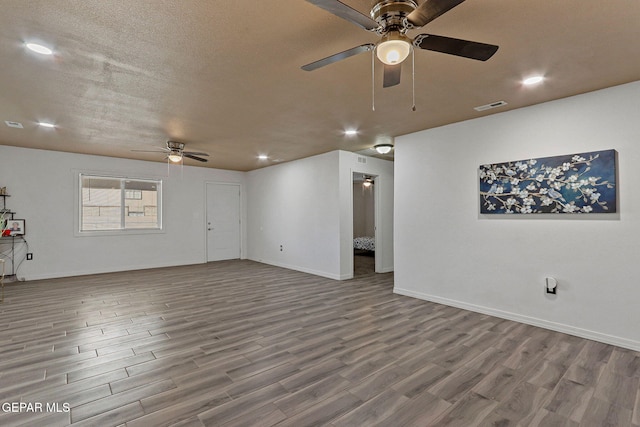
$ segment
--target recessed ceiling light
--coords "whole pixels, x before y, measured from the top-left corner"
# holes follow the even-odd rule
[[[523,80],[523,84],[528,86],[533,85],[540,83],[544,80],[544,77],[542,76],[536,75],[538,76],[532,76]]]
[[[40,44],[34,43],[26,43],[25,46],[30,50],[37,53],[44,55],[51,55],[53,54],[53,50],[47,47]]]
[[[56,126],[55,124],[47,122],[38,122],[38,125],[42,127],[49,128],[55,128]]]
[[[347,136],[354,136],[358,134],[358,131],[354,129],[347,129],[349,130],[345,130],[344,133]]]
[[[259,155],[258,158],[260,160],[267,160],[268,158],[268,156],[266,155]]]

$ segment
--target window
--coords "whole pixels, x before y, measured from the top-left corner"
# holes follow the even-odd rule
[[[141,200],[142,198],[142,190],[139,190],[125,189],[125,199],[132,199]]]
[[[89,175],[80,174],[81,193],[80,214],[80,232],[155,229],[161,229],[162,225],[160,216],[161,208],[161,181]]]

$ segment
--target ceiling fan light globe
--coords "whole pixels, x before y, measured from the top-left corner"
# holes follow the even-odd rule
[[[401,63],[407,58],[411,51],[411,45],[408,41],[401,39],[394,40],[385,40],[378,44],[376,51],[378,59],[385,64],[389,65],[393,65]]]
[[[168,158],[171,162],[176,163],[180,162],[182,159],[182,155],[177,153],[172,153],[168,155]]]

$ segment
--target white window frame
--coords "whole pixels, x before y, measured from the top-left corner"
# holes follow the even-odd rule
[[[76,171],[76,209],[74,233],[77,236],[105,236],[141,234],[156,234],[165,232],[163,225],[162,215],[163,209],[162,205],[163,201],[163,180],[156,177],[137,177],[107,174],[102,172],[82,171]],[[82,196],[83,187],[82,180],[87,177],[92,177],[106,179],[119,180],[121,185],[120,189],[121,207],[120,205],[121,229],[89,230],[82,230],[83,197]],[[156,184],[157,204],[157,227],[149,228],[124,228],[126,207],[125,202],[125,185],[126,181],[142,181]]]

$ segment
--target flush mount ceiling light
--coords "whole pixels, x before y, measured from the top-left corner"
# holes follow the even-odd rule
[[[390,152],[392,150],[393,146],[394,145],[386,143],[384,144],[378,144],[373,147],[379,154],[386,154]]]
[[[24,45],[28,48],[28,49],[36,53],[44,55],[52,55],[54,51],[50,48],[40,44],[36,43],[29,42]]]
[[[38,124],[40,127],[49,128],[55,128],[56,126],[55,124],[48,122],[38,122]]]
[[[533,76],[526,78],[527,79],[523,80],[523,84],[527,86],[535,85],[541,83],[544,79],[544,77],[539,75],[535,75],[537,76]]]
[[[373,185],[374,184],[374,180],[373,177],[369,176],[364,176],[363,186],[365,187],[369,187]]]
[[[345,130],[344,133],[347,136],[354,136],[358,134],[358,131],[354,129],[347,129],[349,130]]]
[[[268,160],[268,156],[266,155],[259,155],[258,158],[260,160]]]

